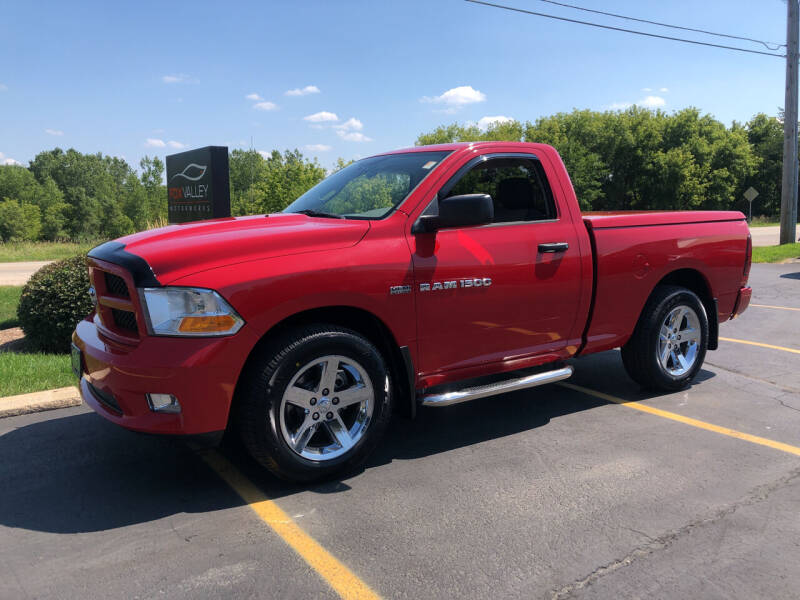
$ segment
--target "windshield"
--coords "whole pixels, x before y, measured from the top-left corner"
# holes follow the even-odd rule
[[[283,212],[294,213],[305,212],[313,216],[333,216],[343,218],[380,219],[386,216],[405,200],[416,187],[450,152],[444,151],[434,152],[416,152],[372,157],[355,162],[331,175],[305,193],[286,208]]]

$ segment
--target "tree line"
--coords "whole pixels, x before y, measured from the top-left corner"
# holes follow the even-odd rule
[[[167,192],[164,183],[164,163],[160,158],[144,156],[139,163],[138,172],[122,158],[93,154],[83,154],[74,149],[64,150],[58,148],[37,154],[27,167],[9,165],[0,167],[0,241],[37,240],[61,240],[88,241],[111,239],[167,223]],[[229,157],[232,211],[234,215],[255,214],[280,211],[292,201],[326,176],[326,170],[314,160],[308,159],[299,151],[273,152],[265,156],[255,150],[232,150]]]
[[[460,141],[501,140],[538,142],[553,145],[564,159],[583,210],[670,209],[747,209],[742,194],[751,185],[760,193],[753,206],[753,215],[779,216],[783,136],[781,120],[760,113],[744,124],[735,122],[729,127],[692,107],[670,114],[633,107],[626,110],[602,112],[577,110],[523,122],[515,121],[494,124],[485,130],[470,124],[443,125],[416,138],[417,145]],[[109,239],[167,223],[167,193],[164,184],[164,163],[159,157],[143,157],[136,170],[122,158],[56,148],[38,153],[28,166],[0,166],[0,240],[88,240]],[[235,149],[229,155],[232,213],[236,215],[278,212],[327,175],[326,169],[297,150],[265,152]],[[348,164],[340,158],[333,170]]]
[[[634,107],[625,110],[603,112],[580,110],[543,117],[533,122],[512,121],[494,124],[484,131],[475,125],[444,125],[419,136],[416,143],[420,145],[465,141],[519,141],[545,143],[554,146],[562,156],[583,210],[647,210],[735,209],[746,211],[747,203],[742,194],[752,185],[760,194],[753,205],[753,215],[776,217],[780,214],[783,126],[778,118],[758,114],[745,124],[734,122],[730,127],[692,107],[671,114]]]

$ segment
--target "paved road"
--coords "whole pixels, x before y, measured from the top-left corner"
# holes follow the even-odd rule
[[[53,261],[31,261],[29,262],[6,262],[0,263],[0,286],[11,285],[24,285],[30,277],[38,270]]]
[[[752,227],[750,230],[752,237],[753,246],[771,246],[778,245],[780,241],[780,226],[765,226],[763,227]]]
[[[302,489],[276,482],[233,448],[223,450],[228,458],[310,535],[385,598],[487,598],[796,598],[800,585],[800,455],[609,402],[574,389],[555,385],[441,409],[423,408],[415,421],[395,419],[385,442],[363,471],[344,480]],[[0,420],[0,598],[196,598],[334,598],[332,589],[206,465],[198,453],[177,442],[121,431],[82,407]],[[576,360],[572,383],[651,407],[796,447],[800,442],[800,353],[723,341],[689,391],[658,396],[644,393],[625,377],[616,351]],[[722,336],[800,350],[800,312],[753,306],[742,318],[723,325]],[[753,265],[754,303],[800,309],[800,265]]]

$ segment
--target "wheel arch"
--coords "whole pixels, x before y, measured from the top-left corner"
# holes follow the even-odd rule
[[[693,268],[681,268],[670,272],[661,278],[651,291],[648,300],[657,287],[664,285],[671,285],[683,287],[695,293],[700,299],[706,311],[709,328],[708,350],[716,350],[718,346],[718,330],[719,326],[717,304],[717,299],[713,297],[710,284],[701,271]]]
[[[376,315],[362,308],[343,305],[310,308],[288,316],[276,323],[265,332],[251,350],[240,373],[229,414],[229,424],[235,413],[241,380],[248,369],[252,360],[266,344],[287,331],[313,324],[327,324],[348,328],[362,335],[376,346],[386,361],[394,386],[394,391],[399,401],[395,403],[396,410],[412,418],[415,414],[414,381],[414,372],[410,353],[406,346],[401,347],[389,327]]]

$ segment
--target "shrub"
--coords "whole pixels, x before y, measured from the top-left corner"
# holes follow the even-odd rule
[[[30,345],[45,352],[69,352],[71,335],[77,323],[92,311],[93,304],[88,293],[90,285],[88,277],[86,255],[78,255],[46,266],[35,273],[23,288],[17,312],[20,324]]]

